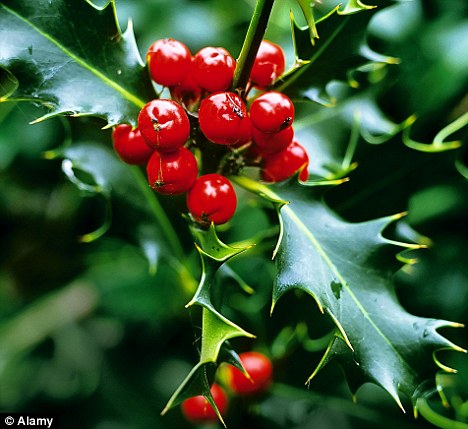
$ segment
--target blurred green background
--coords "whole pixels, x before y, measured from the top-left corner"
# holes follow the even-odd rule
[[[52,119],[35,125],[27,124],[41,113],[41,108],[26,104],[1,103],[0,116],[0,410],[4,412],[39,411],[60,413],[63,428],[122,429],[191,427],[176,408],[161,418],[159,414],[172,393],[197,360],[200,313],[184,309],[191,292],[180,284],[180,271],[165,254],[153,277],[141,252],[126,240],[126,219],[115,213],[108,233],[92,243],[79,242],[79,237],[98,228],[105,220],[106,200],[81,192],[65,178],[58,159],[44,159],[43,152],[59,147],[67,137],[76,142],[95,142],[111,148],[110,130],[101,130],[105,123],[95,118]],[[234,341],[239,351],[254,346],[268,352],[275,360],[275,384],[269,394],[255,401],[233,400],[226,420],[229,428],[391,428],[434,427],[422,419],[402,414],[393,401],[375,386],[365,385],[359,392],[354,405],[340,369],[330,364],[306,389],[303,385],[322,355],[306,337],[320,338],[330,327],[309,297],[284,297],[271,319],[269,313],[274,267],[270,259],[276,232],[273,213],[246,195],[229,230],[221,232],[227,242],[246,239],[260,230],[266,234],[263,243],[231,265],[257,292],[250,298],[225,281],[233,319],[258,337],[257,342]],[[431,249],[418,252],[419,263],[396,274],[397,292],[404,307],[413,314],[468,323],[468,204],[466,127],[450,137],[466,141],[460,149],[439,153],[423,153],[405,147],[400,133],[383,144],[369,144],[360,138],[354,158],[360,166],[350,174],[351,180],[327,195],[329,205],[349,221],[360,221],[408,210],[407,224],[433,242]],[[375,85],[366,84],[359,91],[345,90],[349,100],[342,109],[302,104],[298,108],[297,135],[310,151],[312,173],[322,174],[325,165],[343,157],[353,122],[347,107],[362,103],[368,126],[379,131],[416,113],[418,118],[411,131],[412,139],[429,143],[440,129],[468,110],[468,3],[464,0],[417,0],[401,3],[376,15],[369,28],[369,44],[374,50],[400,58],[401,65],[388,67]],[[117,0],[117,12],[123,30],[131,17],[142,56],[154,39],[172,37],[183,41],[194,52],[206,45],[223,46],[237,57],[255,2],[223,0]],[[451,409],[433,408],[468,425],[468,361],[465,354],[440,353],[442,362],[459,370],[457,375],[444,377]],[[280,0],[275,5],[266,37],[284,46],[290,66],[293,60],[288,8],[298,9],[294,1]],[[161,200],[180,233],[187,256],[186,264],[193,279],[198,279],[200,267],[181,213],[182,199]],[[444,332],[453,341],[467,349],[466,332],[461,329]]]

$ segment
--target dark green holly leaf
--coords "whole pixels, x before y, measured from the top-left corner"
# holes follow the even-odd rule
[[[416,249],[424,246],[393,241],[382,237],[382,230],[402,216],[398,215],[359,223],[344,222],[326,206],[322,198],[325,187],[312,182],[308,185],[299,185],[296,178],[270,186],[262,185],[241,176],[237,183],[271,200],[277,206],[281,225],[281,231],[275,257],[278,274],[273,293],[273,308],[280,298],[289,291],[297,289],[311,295],[323,313],[329,315],[336,324],[336,333],[328,348],[322,361],[312,376],[331,359],[338,359],[345,370],[351,389],[355,392],[359,386],[368,381],[375,383],[385,389],[401,406],[400,394],[403,393],[414,399],[424,394],[426,381],[433,379],[438,364],[440,368],[447,369],[432,356],[439,349],[461,350],[437,332],[439,328],[459,325],[450,322],[413,316],[405,311],[398,301],[393,287],[392,276],[401,265],[395,257],[397,247]]]
[[[224,342],[232,338],[240,336],[253,337],[253,335],[245,331],[234,323],[221,314],[219,310],[213,305],[214,288],[224,286],[216,282],[216,275],[226,262],[245,251],[251,246],[235,248],[222,242],[217,235],[213,224],[208,230],[200,229],[196,224],[192,224],[191,227],[192,234],[196,241],[196,247],[200,255],[202,266],[202,274],[197,291],[186,307],[196,305],[204,307],[204,319],[202,335],[202,343],[200,360],[204,362],[207,361],[216,362],[221,347]]]
[[[0,67],[4,68],[1,74],[0,99],[27,100],[44,104],[51,110],[44,118],[61,114],[80,115],[95,115],[103,118],[111,125],[124,122],[135,124],[139,110],[147,100],[154,97],[154,92],[137,48],[131,23],[123,34],[116,21],[114,1],[110,1],[103,7],[98,7],[86,0],[67,1],[63,0],[50,1],[42,0],[31,2],[27,0],[1,0],[0,5]]]
[[[212,303],[212,290],[215,285],[215,275],[222,267],[224,268],[223,264],[232,258],[247,250],[251,246],[235,248],[224,243],[217,236],[216,231],[213,224],[208,230],[202,229],[195,224],[191,224],[191,231],[196,241],[195,245],[199,253],[201,259],[203,274],[196,292],[193,298],[187,306],[198,305],[205,307],[222,318],[224,317],[215,308]],[[245,290],[247,285],[243,284],[242,279],[235,279]],[[224,275],[229,274],[229,268],[228,271],[224,270]]]
[[[162,413],[166,413],[170,409],[189,397],[199,395],[204,395],[217,412],[219,419],[223,421],[213,400],[210,390],[217,364],[221,361],[226,361],[238,367],[242,367],[238,357],[227,344],[230,339],[242,336],[252,338],[253,336],[222,315],[212,302],[214,288],[223,284],[216,284],[216,275],[225,262],[248,249],[248,247],[240,248],[234,248],[222,242],[217,235],[213,224],[207,231],[194,224],[190,225],[202,263],[202,274],[198,288],[192,300],[188,303],[187,307],[196,305],[202,307],[202,328],[200,357],[199,361],[169,400]]]
[[[203,307],[202,335],[200,356],[200,360],[194,367],[169,400],[161,414],[164,414],[172,408],[178,405],[188,398],[199,395],[203,395],[208,400],[215,410],[220,420],[224,424],[223,418],[220,414],[211,394],[210,390],[215,374],[218,363],[223,362],[228,362],[239,368],[243,368],[238,356],[226,343],[229,339],[241,336],[253,337],[252,336],[223,317],[219,317],[219,313],[212,311],[206,307]]]
[[[193,368],[172,396],[160,414],[164,415],[172,408],[180,404],[185,400],[191,397],[201,395],[205,396],[217,413],[222,422],[222,417],[221,417],[211,394],[210,389],[214,372],[215,366],[212,362],[203,362],[199,361]]]
[[[155,270],[158,261],[162,254],[170,254],[182,261],[183,252],[178,238],[158,201],[156,196],[149,186],[140,169],[122,163],[111,150],[98,144],[88,143],[74,143],[55,152],[49,152],[47,157],[63,157],[62,168],[68,178],[82,191],[88,195],[103,197],[106,202],[107,211],[104,215],[105,220],[99,229],[82,237],[82,241],[91,241],[105,233],[110,223],[111,211],[113,220],[128,226],[126,239],[140,247],[150,263],[151,272]]]
[[[372,6],[367,6],[358,1],[350,1],[344,6],[331,6],[329,1],[320,7],[327,11],[315,21],[318,35],[314,45],[311,44],[309,26],[300,27],[292,16],[292,28],[296,59],[296,63],[277,82],[273,88],[291,95],[305,97],[327,105],[333,104],[333,100],[327,97],[325,89],[328,83],[334,80],[348,81],[353,88],[360,85],[353,77],[353,72],[359,69],[363,71],[371,71],[373,64],[384,65],[398,63],[397,59],[373,52],[366,43],[367,24],[376,12],[392,4],[395,0],[374,0]]]

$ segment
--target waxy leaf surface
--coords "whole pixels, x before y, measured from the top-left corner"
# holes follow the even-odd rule
[[[330,316],[336,325],[336,334],[314,374],[330,360],[334,358],[338,359],[345,370],[351,389],[355,392],[360,385],[367,381],[380,385],[401,405],[400,393],[416,398],[425,391],[424,385],[433,379],[438,366],[448,369],[432,357],[437,349],[461,350],[437,332],[439,328],[458,325],[446,321],[417,317],[410,314],[400,305],[394,290],[393,275],[401,265],[396,258],[398,247],[417,248],[421,246],[390,241],[382,236],[382,231],[393,221],[400,219],[399,215],[357,223],[349,223],[339,218],[323,201],[324,186],[301,185],[294,179],[270,186],[254,184],[247,179],[239,179],[238,183],[245,186],[271,200],[277,207],[281,225],[281,233],[275,256],[278,271],[273,293],[273,306],[277,305],[278,300],[289,291],[302,290],[314,298],[322,312]]]
[[[45,117],[63,114],[100,116],[111,125],[123,122],[135,124],[139,110],[154,94],[147,71],[143,63],[134,38],[133,30],[130,23],[125,33],[121,32],[116,20],[114,1],[109,2],[105,7],[100,8],[85,0],[40,0],[32,2],[27,0],[1,0],[0,5],[0,69],[4,69],[1,74],[0,99],[27,100],[45,104],[51,110]]]

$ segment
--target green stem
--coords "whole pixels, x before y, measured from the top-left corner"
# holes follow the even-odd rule
[[[158,222],[161,229],[167,240],[169,245],[174,253],[174,254],[179,260],[183,260],[184,256],[184,251],[182,247],[178,236],[164,210],[145,179],[139,168],[135,167],[132,171],[133,171],[138,185],[147,199],[150,208]]]
[[[231,89],[236,92],[242,97],[244,96],[252,67],[260,45],[265,33],[274,0],[257,0],[257,3],[237,62],[237,66],[234,77]]]

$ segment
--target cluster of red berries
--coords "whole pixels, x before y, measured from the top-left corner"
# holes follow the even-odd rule
[[[197,147],[198,129],[204,139],[214,144],[224,146],[233,151],[243,151],[245,163],[261,166],[261,179],[270,182],[280,182],[300,171],[299,178],[307,181],[308,156],[304,148],[295,140],[292,125],[294,118],[294,105],[287,96],[279,92],[266,90],[285,70],[284,52],[278,45],[265,40],[261,43],[250,75],[249,90],[254,86],[258,91],[249,100],[243,100],[238,94],[229,90],[232,83],[237,63],[226,49],[218,47],[205,47],[192,56],[188,48],[181,42],[171,39],[161,39],[152,44],[146,54],[151,77],[154,82],[169,89],[172,98],[158,98],[147,103],[141,110],[138,117],[138,128],[134,129],[129,125],[118,125],[113,132],[114,147],[123,161],[132,164],[146,164],[149,185],[158,193],[172,195],[187,193],[187,208],[196,222],[221,224],[227,222],[234,214],[237,203],[236,193],[230,181],[220,172],[209,172],[199,176],[200,163],[195,156],[192,149]]]
[[[248,375],[248,377],[238,369],[231,365],[226,366],[228,388],[232,393],[240,396],[253,395],[259,394],[264,392],[271,386],[273,368],[272,363],[266,355],[258,352],[251,351],[239,354],[242,364]],[[182,411],[187,420],[196,423],[209,422],[216,421],[218,418],[213,408],[204,396],[200,395],[185,400],[182,404]],[[221,415],[226,413],[228,406],[228,396],[225,390],[218,384],[214,383],[210,390],[214,401]]]

